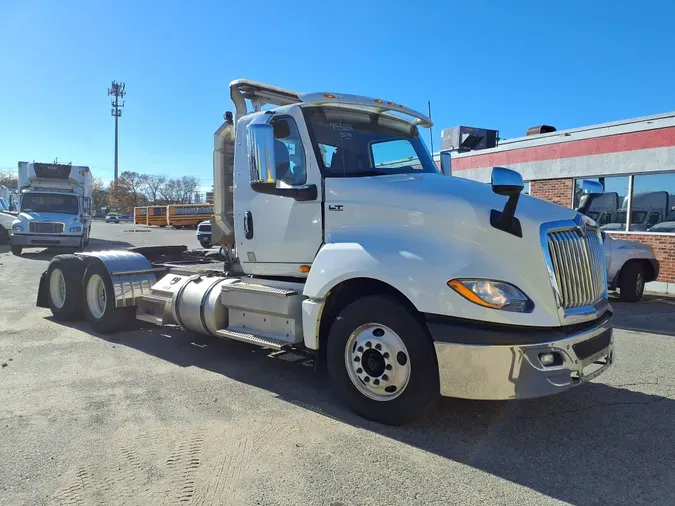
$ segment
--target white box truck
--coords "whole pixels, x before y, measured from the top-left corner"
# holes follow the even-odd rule
[[[11,225],[11,251],[16,255],[21,255],[23,248],[29,247],[72,248],[81,249],[88,245],[91,228],[92,173],[88,167],[54,163],[18,162],[18,185],[20,204],[19,213]]]
[[[209,263],[203,256],[191,262],[185,246],[146,248],[55,256],[40,279],[37,306],[49,308],[57,320],[86,319],[97,333],[120,331],[134,318],[154,325],[169,326],[276,350],[292,349],[316,355],[317,364],[325,364],[336,392],[351,409],[369,419],[388,424],[404,424],[425,412],[441,395],[473,399],[513,399],[537,397],[562,392],[602,374],[613,362],[612,311],[607,298],[606,272],[600,232],[592,220],[572,210],[521,194],[523,179],[510,169],[494,168],[490,185],[441,174],[423,143],[418,127],[432,127],[429,117],[389,100],[337,93],[302,93],[239,79],[229,86],[236,113],[228,113],[214,140],[214,215],[211,239],[225,261]]]

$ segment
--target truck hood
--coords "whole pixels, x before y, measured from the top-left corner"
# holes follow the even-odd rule
[[[57,222],[67,224],[77,222],[79,221],[79,216],[70,214],[60,213],[29,212],[20,212],[17,218],[23,222],[29,222],[33,221],[38,222]]]
[[[501,280],[514,284],[535,302],[534,314],[510,313],[505,311],[485,310],[474,304],[461,310],[464,317],[511,324],[548,326],[562,324],[546,261],[546,240],[542,241],[542,226],[552,222],[564,222],[571,227],[580,215],[571,209],[525,195],[521,195],[515,215],[521,224],[522,238],[494,228],[489,218],[492,210],[502,211],[508,198],[494,193],[490,185],[466,179],[432,174],[326,179],[326,243],[357,243],[372,256],[379,254],[393,265],[401,255],[416,259],[425,268],[416,273],[412,272],[407,276],[411,281],[418,277],[427,281],[405,294],[412,300],[440,282],[435,296],[414,302],[420,311],[442,314],[457,314],[457,303],[447,295],[446,281],[456,278]],[[391,257],[387,251],[392,249],[397,253]]]
[[[630,252],[634,258],[655,258],[652,246],[635,241],[622,239],[617,239],[610,236],[606,236],[605,241],[605,246],[611,248],[612,252],[622,251]]]

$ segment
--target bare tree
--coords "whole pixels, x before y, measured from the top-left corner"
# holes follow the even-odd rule
[[[17,189],[18,181],[18,177],[16,172],[7,170],[8,171],[2,170],[4,171],[0,171],[0,185],[2,185],[12,189]]]
[[[167,177],[163,175],[151,174],[143,174],[141,177],[141,184],[142,190],[150,202],[153,203],[157,201],[161,194],[161,190],[166,183]]]
[[[195,192],[199,186],[199,179],[194,176],[185,176],[181,179],[182,193],[182,203],[191,203]]]
[[[116,206],[127,211],[132,211],[134,207],[145,205],[147,204],[147,199],[142,191],[142,176],[136,172],[125,171],[111,184],[108,196],[110,205]]]
[[[105,187],[105,184],[103,180],[98,178],[94,178],[92,182],[92,206],[95,210],[108,205],[108,191]]]

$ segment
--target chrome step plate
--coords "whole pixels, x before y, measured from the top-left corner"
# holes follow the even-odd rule
[[[279,350],[289,346],[289,343],[278,339],[253,334],[229,329],[221,329],[216,332],[216,335],[224,338],[231,339],[265,348],[270,348],[275,350]]]

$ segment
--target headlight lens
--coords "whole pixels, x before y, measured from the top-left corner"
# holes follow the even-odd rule
[[[69,232],[80,232],[82,229],[83,228],[79,225],[74,225],[69,228]]]
[[[12,224],[12,231],[15,232],[19,232],[23,231],[23,224],[19,223],[16,223]]]
[[[514,286],[505,282],[481,279],[456,279],[448,281],[447,285],[468,300],[484,307],[508,311],[525,313],[533,311],[534,304],[524,293]]]

